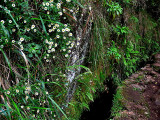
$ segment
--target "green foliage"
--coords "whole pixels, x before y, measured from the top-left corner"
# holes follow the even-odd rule
[[[113,26],[113,30],[118,36],[121,35],[127,34],[129,32],[129,28],[125,26],[115,25],[117,26]]]
[[[123,14],[122,13],[123,8],[119,5],[119,3],[111,1],[107,1],[109,2],[105,1],[104,4],[104,6],[108,7],[107,8],[107,12],[109,12],[109,14],[113,16],[113,19],[115,19],[115,17],[121,15],[119,14]]]

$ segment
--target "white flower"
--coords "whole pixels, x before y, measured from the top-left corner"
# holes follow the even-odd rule
[[[30,30],[30,28],[27,28],[28,33]]]
[[[80,39],[80,37],[77,37],[78,42]]]
[[[24,107],[22,104],[21,108],[23,109]]]
[[[0,47],[3,48],[4,46],[5,45],[1,45]]]
[[[65,35],[63,38],[64,39],[66,39]]]
[[[47,10],[47,7],[44,7],[44,10]]]
[[[71,50],[68,50],[68,53],[71,53]]]
[[[12,43],[15,43],[15,40],[12,40]]]
[[[60,32],[60,29],[57,29],[57,32]]]
[[[62,16],[62,12],[58,12],[59,15]]]
[[[53,7],[53,4],[50,4],[51,7]]]
[[[51,51],[54,52],[55,52],[55,48],[52,48]]]
[[[48,27],[51,27],[51,24],[49,24]]]
[[[65,27],[67,27],[67,24],[64,24]]]
[[[35,92],[36,97],[38,94],[38,92]]]
[[[10,94],[10,91],[7,91],[7,94]]]
[[[30,97],[26,96],[26,100]]]
[[[35,27],[35,25],[33,25],[32,24],[31,29],[34,29]]]
[[[45,93],[48,94],[48,92]]]
[[[29,94],[29,92],[27,91],[25,91],[25,94]]]
[[[13,28],[12,31],[13,32],[15,32],[17,30]]]
[[[47,1],[46,6],[49,6],[49,3]]]
[[[47,79],[48,82],[51,80]]]
[[[12,4],[12,7],[15,7],[15,4]]]
[[[42,3],[44,7],[45,5],[44,1],[43,3]]]
[[[60,38],[60,36],[58,35],[56,35],[56,38]]]
[[[49,62],[48,58],[46,61],[47,62]]]
[[[68,57],[68,54],[65,54],[65,57]]]
[[[65,32],[65,29],[62,29],[62,32]]]
[[[55,57],[56,56],[53,56],[53,60]]]
[[[48,53],[52,52],[50,51],[52,50],[48,50]]]
[[[3,20],[0,21],[4,24],[6,22]]]
[[[71,2],[71,0],[66,0],[66,2]]]
[[[59,24],[55,24],[56,27],[59,27]]]
[[[77,45],[80,45],[79,41],[78,43],[77,41]]]
[[[39,109],[38,108],[37,113],[39,113]]]
[[[57,3],[57,8],[58,10],[61,6],[61,4],[59,3]]]
[[[30,107],[27,107],[27,110],[30,110]]]
[[[57,47],[57,45],[59,44],[55,43],[55,47]]]
[[[63,49],[64,53],[66,50],[67,49]]]
[[[12,23],[12,20],[9,20],[9,23]]]
[[[71,30],[69,28],[65,28],[65,30],[69,32]]]
[[[72,35],[72,33],[70,33],[67,35],[71,37]]]
[[[47,10],[47,14],[50,14],[49,10],[48,12]]]
[[[46,54],[47,57],[49,57],[49,54]]]
[[[19,93],[19,91],[20,90],[16,89],[16,93]]]
[[[26,91],[31,91],[31,87],[29,86],[27,86],[26,89]]]
[[[66,19],[66,17],[63,17],[63,19]]]
[[[64,14],[66,11],[64,8],[63,10]]]
[[[24,20],[24,24],[25,23],[28,21]]]
[[[21,37],[20,40],[21,42],[24,41],[24,38]]]
[[[51,33],[52,31],[52,29],[47,30]]]
[[[34,33],[35,32],[38,30],[34,29]]]

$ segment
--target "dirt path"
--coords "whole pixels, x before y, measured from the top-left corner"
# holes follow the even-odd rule
[[[121,93],[123,97],[124,98],[119,101],[123,104],[125,110],[124,110],[120,112],[121,116],[122,117],[115,117],[114,120],[160,120],[160,54],[156,54],[154,57],[154,64],[147,64],[145,67],[141,68],[141,70],[134,74],[124,81],[124,85],[120,88],[118,89],[122,89],[122,92]]]

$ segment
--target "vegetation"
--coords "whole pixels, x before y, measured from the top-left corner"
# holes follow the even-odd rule
[[[149,60],[151,54],[152,54],[160,51],[160,46],[159,41],[160,36],[158,30],[159,22],[143,9],[139,9],[139,1],[135,0],[120,0],[123,2],[118,2],[114,0],[98,0],[94,1],[90,0],[49,0],[51,1],[43,0],[30,1],[22,0],[13,1],[4,0],[0,2],[0,49],[0,87],[1,96],[0,113],[0,118],[7,119],[61,119],[78,120],[81,114],[84,109],[89,109],[88,103],[95,100],[93,99],[99,96],[94,93],[104,90],[104,81],[109,80],[113,80],[114,85],[117,86],[121,85],[122,80],[138,69],[140,62]],[[79,19],[84,15],[83,25],[81,29],[85,34],[89,21],[93,24],[90,37],[87,55],[85,56],[85,62],[81,65],[70,66],[71,58],[77,48],[81,48],[82,38],[84,36],[77,36],[77,30],[79,33],[77,26]],[[72,83],[67,79],[69,72],[74,70],[72,68],[78,69],[81,68],[80,74],[75,77],[74,81],[76,81],[76,88],[73,95],[68,103],[66,103],[66,98],[69,87]],[[112,109],[113,117],[120,110],[123,108],[117,101],[121,96],[119,91],[118,91],[113,101],[114,106]],[[89,5],[85,5],[87,1]],[[84,9],[88,12],[84,13]],[[77,62],[84,58],[80,58]]]

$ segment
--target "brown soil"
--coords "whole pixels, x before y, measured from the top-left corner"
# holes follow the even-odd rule
[[[131,76],[126,80],[125,79],[124,84],[122,88],[122,93],[123,99],[119,101],[125,106],[123,107],[126,109],[120,112],[121,116],[122,117],[115,117],[114,120],[160,120],[160,54],[156,54],[154,58],[155,63],[153,64],[148,64],[139,71]]]

